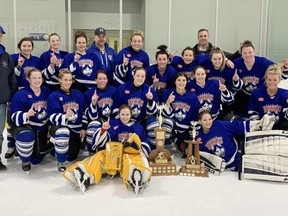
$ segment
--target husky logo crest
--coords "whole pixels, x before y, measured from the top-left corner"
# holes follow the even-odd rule
[[[131,106],[133,119],[134,118],[136,118],[140,115],[141,111],[140,106],[136,104],[132,104]]]
[[[75,123],[78,117],[77,110],[78,109],[74,108],[72,109],[71,109],[73,113],[73,115],[67,119],[70,121],[70,122]]]
[[[175,117],[180,121],[184,121],[182,120],[186,118],[186,113],[184,109],[180,109],[178,106],[175,110]]]
[[[103,106],[102,109],[102,115],[108,117],[109,117],[111,113],[111,109],[109,105],[108,106],[107,104]]]
[[[90,65],[85,65],[81,66],[83,67],[83,74],[86,76],[91,76],[92,72],[92,66]]]
[[[47,113],[45,109],[41,109],[40,106],[37,111],[37,119],[42,120],[46,119],[47,117]]]

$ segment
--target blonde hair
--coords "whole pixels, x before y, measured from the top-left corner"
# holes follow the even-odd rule
[[[135,36],[141,36],[142,37],[142,41],[144,41],[144,33],[143,32],[138,30],[138,31],[133,32],[133,33],[130,39],[132,42],[132,38]]]
[[[58,78],[60,79],[66,74],[70,74],[72,77],[72,74],[69,70],[68,68],[64,68],[60,70],[59,73]]]
[[[272,64],[274,65],[270,65],[267,69],[265,73],[264,77],[265,81],[267,77],[269,75],[278,75],[280,80],[281,80],[282,76],[282,71],[280,66],[276,64]]]
[[[226,63],[226,57],[223,51],[220,47],[213,47],[210,53],[210,59],[212,60],[213,53],[214,54],[218,54],[220,53],[222,57],[222,61],[220,69],[220,71],[223,71],[225,69]]]

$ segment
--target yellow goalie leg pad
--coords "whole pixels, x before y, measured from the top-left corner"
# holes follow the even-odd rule
[[[94,183],[97,184],[101,180],[102,176],[102,167],[105,161],[105,151],[103,150],[94,155],[85,159],[82,161],[80,161],[76,162],[66,169],[63,173],[64,178],[74,185],[77,186],[78,184],[75,178],[74,179],[74,174],[73,170],[78,167],[79,167],[80,162],[83,168],[84,167],[89,176],[93,176],[94,178]]]
[[[140,152],[139,154],[129,154],[125,153],[123,154],[122,169],[120,174],[123,180],[125,186],[128,187],[128,182],[131,181],[131,178],[133,170],[136,169],[140,170],[142,175],[142,183],[144,184],[150,181],[152,173],[152,169],[149,166],[148,160],[147,159],[144,154],[145,153]]]

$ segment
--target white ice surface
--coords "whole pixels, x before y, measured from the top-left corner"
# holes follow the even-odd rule
[[[98,185],[91,186],[87,192],[83,195],[78,188],[72,188],[56,169],[56,163],[52,157],[48,156],[44,160],[40,165],[32,166],[29,176],[21,170],[21,164],[18,157],[8,162],[3,157],[6,150],[6,142],[3,142],[3,148],[2,160],[7,166],[9,170],[0,173],[0,216],[47,216],[45,215],[58,216],[74,215],[81,216],[123,216],[148,216],[152,215],[159,216],[189,216],[263,216],[284,216],[288,214],[288,185],[285,183],[250,180],[239,180],[236,172],[227,171],[219,176],[210,174],[209,178],[174,176],[152,177],[149,187],[145,190],[141,191],[139,195],[135,196],[132,191],[125,188],[120,178],[109,179],[103,178]],[[82,152],[80,158],[86,157],[87,152]],[[180,165],[183,160],[177,158],[177,164]]]

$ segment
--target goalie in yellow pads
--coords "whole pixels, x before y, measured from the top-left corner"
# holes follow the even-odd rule
[[[122,105],[119,109],[119,119],[108,121],[103,123],[101,128],[95,130],[92,141],[93,149],[104,149],[99,151],[94,155],[83,160],[75,163],[65,170],[63,174],[68,181],[73,184],[80,187],[81,191],[84,193],[91,184],[96,184],[100,181],[103,174],[115,175],[119,173],[122,178],[124,183],[127,188],[131,186],[135,194],[138,194],[141,189],[147,187],[151,177],[152,171],[149,165],[146,154],[150,152],[150,148],[148,144],[148,139],[145,129],[139,124],[131,121],[132,112],[130,107],[126,105]],[[104,147],[103,143],[106,143],[105,150]]]

